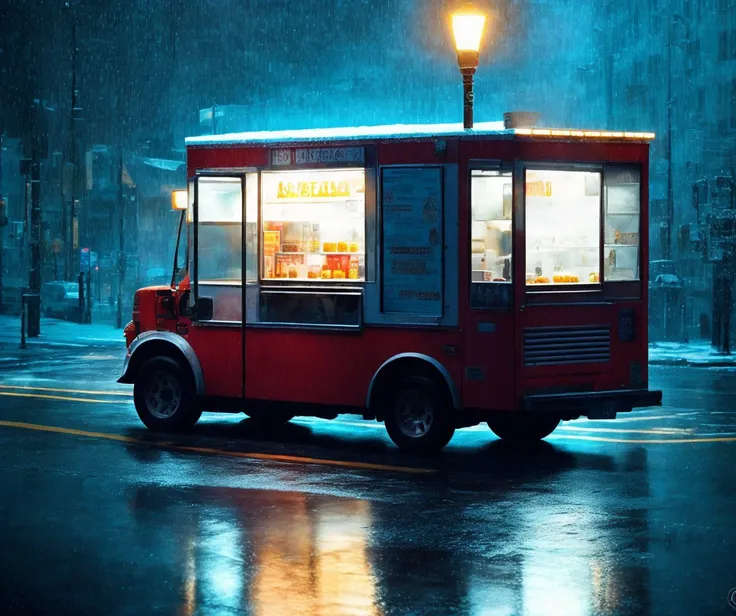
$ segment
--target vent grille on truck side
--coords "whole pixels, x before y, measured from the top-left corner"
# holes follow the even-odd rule
[[[532,366],[607,362],[610,361],[610,326],[585,326],[583,327],[564,327],[528,328],[524,330],[524,366]]]

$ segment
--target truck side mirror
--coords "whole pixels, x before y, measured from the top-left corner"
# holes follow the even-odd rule
[[[213,299],[206,297],[199,297],[196,301],[192,309],[193,316],[193,320],[198,321],[205,321],[212,320],[214,309]]]

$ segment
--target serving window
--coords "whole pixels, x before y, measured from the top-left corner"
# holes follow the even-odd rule
[[[602,175],[600,171],[528,169],[525,177],[526,273],[526,283],[530,291],[558,290],[583,285],[599,285],[601,278],[601,197]]]
[[[270,171],[262,173],[262,200],[261,207],[262,227],[261,280],[321,281],[326,282],[364,281],[366,243],[365,220],[365,169],[325,169],[324,170]]]

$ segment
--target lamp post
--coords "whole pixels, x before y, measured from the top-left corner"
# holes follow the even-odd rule
[[[473,126],[473,109],[474,103],[473,80],[479,61],[479,51],[486,20],[486,15],[471,3],[467,2],[452,14],[451,19],[453,33],[457,55],[458,63],[463,80],[464,100],[464,128],[470,130]]]

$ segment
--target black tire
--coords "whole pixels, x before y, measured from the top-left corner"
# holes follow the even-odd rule
[[[560,423],[560,418],[556,415],[509,412],[509,413],[497,416],[487,422],[490,429],[500,438],[511,443],[526,444],[537,442],[550,435]]]
[[[141,420],[150,430],[162,432],[172,432],[185,430],[195,425],[201,415],[201,411],[198,407],[194,385],[179,363],[171,357],[157,356],[145,362],[139,371],[134,384],[134,405]]]
[[[277,427],[285,424],[294,418],[294,414],[289,413],[278,409],[256,408],[246,408],[245,413],[253,422],[259,426],[268,427]]]
[[[386,429],[392,441],[402,450],[417,453],[431,453],[439,451],[449,443],[455,430],[451,415],[452,405],[448,392],[435,381],[426,377],[415,376],[404,378],[398,381],[384,400],[386,405],[384,420]]]

